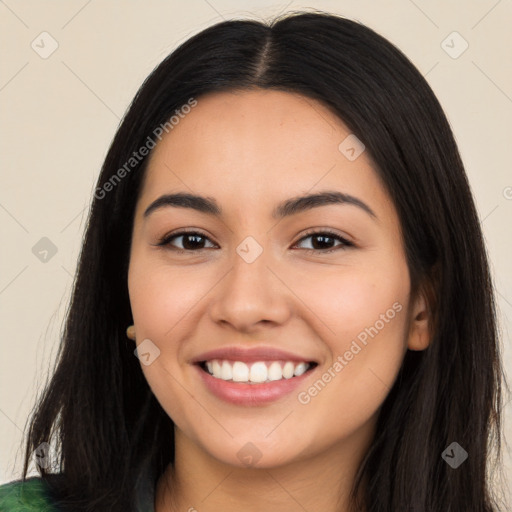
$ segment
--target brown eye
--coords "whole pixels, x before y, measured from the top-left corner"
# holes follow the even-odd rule
[[[305,248],[306,251],[311,252],[329,253],[341,249],[345,249],[348,247],[353,247],[353,244],[344,238],[337,234],[329,231],[318,231],[309,233],[304,237],[299,240],[299,243],[305,240],[311,239],[310,248]],[[337,245],[333,245],[336,241],[341,242]]]
[[[195,251],[210,248],[205,246],[205,242],[210,240],[200,232],[190,231],[183,231],[181,232],[172,234],[165,237],[157,244],[160,246],[169,246],[171,249],[179,251]],[[172,242],[177,240],[183,247],[175,247]],[[215,245],[213,243],[210,247]]]

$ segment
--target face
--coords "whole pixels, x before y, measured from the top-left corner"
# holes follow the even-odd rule
[[[216,460],[238,466],[257,463],[258,467],[274,467],[303,459],[346,443],[373,422],[398,373],[407,348],[425,349],[426,337],[421,320],[425,304],[410,297],[410,282],[397,213],[368,155],[346,127],[333,113],[316,101],[289,92],[257,91],[215,93],[199,98],[197,104],[154,148],[137,204],[133,229],[128,282],[137,344],[146,355],[142,370],[158,401],[176,425],[176,434]],[[174,194],[200,196],[204,200],[179,197]],[[299,199],[308,195],[317,196],[308,201]]]

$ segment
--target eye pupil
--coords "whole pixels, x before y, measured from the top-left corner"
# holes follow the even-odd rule
[[[316,249],[322,250],[323,249],[332,247],[333,237],[329,236],[320,235],[316,235],[312,237],[312,246]],[[320,243],[315,242],[316,240],[320,240]]]
[[[196,234],[188,234],[186,235],[182,235],[183,237],[183,245],[184,249],[189,250],[193,250],[199,248],[203,248],[204,242],[204,237],[201,236]],[[189,243],[191,239],[195,239],[195,242]],[[197,242],[198,239],[203,241]]]

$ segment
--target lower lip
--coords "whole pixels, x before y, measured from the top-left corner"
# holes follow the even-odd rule
[[[219,398],[227,402],[238,405],[251,406],[258,406],[276,401],[289,394],[301,385],[310,375],[314,370],[310,370],[299,376],[267,383],[255,384],[235,383],[214,377],[202,369],[199,365],[195,366],[207,388],[215,395]]]

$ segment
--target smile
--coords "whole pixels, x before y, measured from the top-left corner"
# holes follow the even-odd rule
[[[283,360],[267,361],[256,361],[252,363],[248,363],[241,361],[237,361],[214,359],[202,363],[201,367],[216,379],[236,383],[244,383],[257,384],[273,382],[300,376],[313,367],[316,363],[284,361]]]
[[[232,405],[248,407],[264,406],[285,398],[300,388],[319,365],[315,362],[275,360],[250,362],[222,359],[212,359],[193,364],[198,376],[208,392],[217,398]]]

